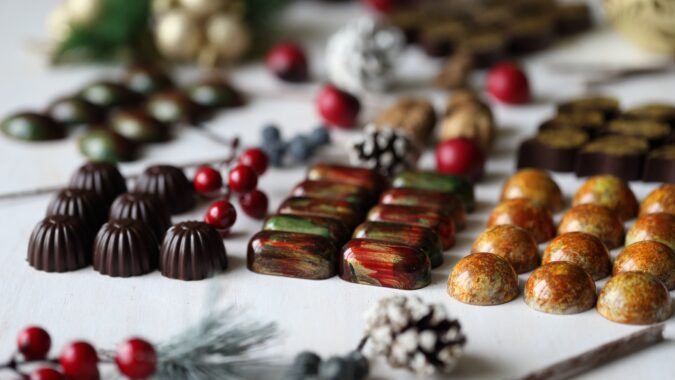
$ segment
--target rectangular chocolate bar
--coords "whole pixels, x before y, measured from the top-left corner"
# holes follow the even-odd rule
[[[342,279],[353,283],[401,289],[410,290],[422,288],[430,284],[431,280],[431,268],[429,257],[419,249],[405,245],[381,242],[372,240],[354,239],[344,246],[341,253],[339,272]]]
[[[372,201],[369,191],[365,188],[354,184],[324,180],[306,180],[296,185],[291,194],[292,196],[301,197],[323,198],[345,200],[358,206],[362,209],[366,209],[371,205]]]
[[[350,239],[350,232],[346,225],[337,219],[313,216],[286,215],[278,214],[267,217],[263,225],[263,230],[291,232],[302,233],[321,236],[329,239],[339,248]]]
[[[442,213],[427,207],[394,205],[377,205],[370,210],[367,217],[367,221],[378,222],[386,222],[425,227],[431,229],[438,234],[442,243],[443,249],[449,249],[455,244],[455,229],[453,220],[448,216]]]
[[[451,216],[458,231],[464,229],[466,225],[466,215],[464,207],[459,197],[452,193],[447,193],[435,191],[409,188],[391,188],[382,193],[379,203],[384,204],[428,207],[439,211]]]
[[[435,232],[428,228],[417,226],[380,222],[364,222],[356,228],[352,237],[356,239],[368,239],[391,243],[401,244],[417,248],[429,256],[430,261],[432,268],[438,267],[443,263],[442,248],[442,244],[439,237]]]
[[[363,212],[359,208],[348,202],[343,200],[327,199],[303,197],[292,197],[287,199],[279,206],[278,213],[280,214],[303,215],[325,217],[333,218],[341,221],[351,230],[362,221],[363,217]]]
[[[307,174],[307,179],[312,180],[327,180],[337,182],[342,182],[352,184],[363,187],[369,190],[372,195],[376,197],[385,188],[385,179],[376,171],[369,169],[349,166],[328,164],[316,164],[311,167]]]
[[[462,201],[466,210],[470,212],[474,209],[475,205],[474,190],[473,184],[466,178],[462,176],[446,174],[442,174],[430,171],[404,171],[395,177],[392,183],[392,187],[397,188],[410,188],[452,193],[459,197]]]
[[[337,250],[334,244],[328,239],[321,236],[290,232],[268,231],[261,231],[252,237],[247,247],[247,266],[249,270],[262,274],[317,280],[333,277],[336,273],[336,266]]]

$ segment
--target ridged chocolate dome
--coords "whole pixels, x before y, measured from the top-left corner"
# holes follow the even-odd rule
[[[109,163],[97,162],[90,162],[83,165],[75,172],[70,181],[70,187],[74,188],[94,191],[100,197],[104,203],[106,208],[110,205],[117,196],[127,191],[126,181],[115,165]]]
[[[215,228],[205,223],[196,221],[187,221],[176,225],[169,229],[164,237],[160,252],[160,261],[159,265],[161,273],[166,277],[188,281],[195,280],[200,280],[210,277],[215,273],[223,271],[227,268],[227,257],[225,247],[221,237]]]
[[[107,216],[107,211],[100,198],[93,191],[80,189],[68,188],[64,188],[57,193],[48,206],[47,211],[47,216],[56,215],[67,215],[74,216],[80,219],[84,226],[92,232],[96,232],[105,221]]]
[[[45,218],[34,228],[29,241],[27,259],[30,265],[38,270],[49,272],[62,272],[73,271],[89,265],[92,259],[91,248],[91,236],[89,230],[85,228],[77,217],[65,215],[53,215]]]
[[[154,195],[140,192],[129,192],[118,196],[113,203],[110,209],[110,220],[127,218],[141,221],[151,229],[159,245],[166,231],[171,225],[170,215],[158,198]]]
[[[165,165],[156,165],[147,168],[139,178],[137,179],[134,190],[138,192],[142,192],[156,195],[172,215],[190,210],[195,204],[195,192],[192,184],[187,178],[181,169],[173,166]]]
[[[126,277],[137,276],[151,272],[157,268],[158,252],[158,244],[149,228],[141,221],[130,219],[117,219],[108,222],[99,230],[94,242],[94,252],[93,265],[94,269],[102,274],[114,277]]]

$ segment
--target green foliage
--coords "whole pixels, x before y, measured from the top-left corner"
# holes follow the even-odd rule
[[[57,46],[52,55],[52,62],[59,63],[74,61],[104,61],[121,58],[132,59],[146,58],[156,55],[149,31],[150,9],[150,0],[102,0],[102,7],[95,19],[84,25],[73,25],[68,37]]]

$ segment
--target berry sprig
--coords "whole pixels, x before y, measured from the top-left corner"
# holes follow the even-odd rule
[[[41,327],[31,326],[20,331],[17,340],[17,353],[6,363],[0,366],[0,370],[10,370],[16,373],[21,379],[32,380],[95,380],[100,379],[99,364],[115,364],[120,374],[129,379],[146,379],[155,373],[157,365],[157,353],[153,345],[141,338],[131,338],[122,343],[111,356],[110,360],[105,358],[101,359],[94,346],[84,341],[73,341],[66,345],[57,358],[47,358],[51,347],[51,338],[48,332]],[[24,372],[23,368],[29,366],[36,369],[29,373]]]
[[[212,203],[208,208],[204,216],[204,221],[218,230],[222,236],[226,236],[235,222],[237,217],[236,210],[230,201],[231,195],[236,194],[241,208],[245,214],[254,219],[261,219],[266,216],[269,202],[266,194],[257,188],[258,178],[266,172],[269,164],[268,156],[262,149],[252,148],[245,150],[240,156],[236,157],[236,147],[234,147],[232,156],[218,164],[218,168],[208,165],[204,165],[198,168],[193,179],[193,185],[198,194],[206,198],[220,198]]]

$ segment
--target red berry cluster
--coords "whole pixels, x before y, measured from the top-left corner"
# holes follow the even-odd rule
[[[267,169],[269,161],[265,152],[257,147],[246,150],[238,159],[236,164],[226,175],[227,181],[225,185],[223,177],[219,171],[210,166],[203,166],[198,169],[193,180],[193,184],[197,192],[205,197],[221,197],[223,198],[214,202],[208,208],[204,217],[204,221],[219,230],[223,236],[227,234],[237,218],[237,212],[229,200],[231,193],[236,193],[241,207],[245,214],[256,219],[261,219],[267,214],[268,206],[268,199],[265,193],[257,189],[258,179]]]
[[[15,357],[7,363],[0,366],[0,369],[11,369],[18,373],[23,379],[30,380],[100,380],[100,375],[98,366],[101,361],[95,348],[90,344],[84,341],[74,341],[65,346],[58,358],[52,359],[47,358],[51,345],[51,338],[47,331],[39,327],[31,326],[21,331],[17,339],[17,345],[18,351],[25,361],[20,363]],[[122,343],[115,352],[114,361],[120,373],[130,379],[145,379],[155,374],[157,363],[157,354],[153,346],[147,341],[137,338],[132,338]],[[20,364],[44,362],[45,366],[40,367],[29,374],[23,373],[20,369]]]

